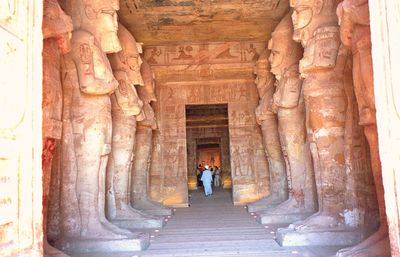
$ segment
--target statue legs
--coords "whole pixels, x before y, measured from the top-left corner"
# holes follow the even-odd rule
[[[302,101],[296,108],[288,109],[280,108],[278,112],[279,130],[282,143],[286,154],[287,162],[287,176],[289,191],[289,199],[274,207],[271,207],[264,211],[259,213],[261,217],[262,223],[289,223],[303,219],[313,213],[315,209],[315,201],[313,193],[314,189],[312,181],[313,171],[311,163],[311,159],[306,141],[306,136],[304,103]]]
[[[75,153],[77,164],[77,182],[76,189],[81,221],[81,228],[80,233],[81,237],[88,238],[115,239],[124,239],[129,232],[122,230],[113,225],[105,219],[104,208],[104,196],[105,164],[107,160],[109,149],[109,144],[107,148],[107,137],[109,133],[110,123],[109,117],[100,117],[99,113],[98,116],[92,120],[90,126],[84,126],[82,133],[74,133],[74,139]],[[77,127],[83,125],[78,123]]]
[[[269,165],[270,181],[270,195],[254,203],[248,204],[248,211],[251,212],[261,211],[266,209],[270,207],[273,207],[286,200],[288,196],[286,176],[286,171],[285,162],[283,157],[281,145],[279,137],[277,115],[268,115],[266,119],[261,122],[261,127],[263,134],[264,145]]]
[[[140,209],[148,213],[155,215],[172,215],[172,210],[166,207],[159,203],[153,201],[149,199],[148,192],[149,177],[152,146],[152,133],[153,131],[151,127],[139,127],[136,131],[136,145],[139,146],[135,148],[135,156],[134,160],[132,164],[132,176],[131,199],[131,203],[134,208]]]
[[[391,255],[390,250],[390,244],[388,234],[388,227],[386,213],[385,209],[384,192],[382,177],[381,163],[379,158],[378,137],[376,124],[364,126],[364,132],[370,146],[370,152],[373,176],[374,176],[380,216],[380,226],[378,230],[358,245],[340,250],[336,255],[338,257],[348,257],[355,256],[359,257],[370,256],[380,256],[385,257]]]
[[[136,123],[136,116],[129,116],[117,113],[113,113],[113,123],[112,156],[107,166],[107,180],[108,211],[108,215],[112,222],[120,227],[131,228],[130,229],[152,226],[148,224],[155,224],[154,227],[160,227],[164,224],[163,219],[150,215],[142,211],[131,207],[130,202],[130,193],[131,181],[130,177],[131,173],[131,164],[133,157],[133,153],[135,145]]]
[[[343,88],[340,81],[331,80],[328,75],[328,79],[318,79],[318,84],[312,83],[317,81],[307,78],[304,82],[306,106],[308,118],[308,123],[311,130],[314,143],[313,152],[315,172],[315,177],[317,188],[319,211],[302,222],[295,225],[296,230],[325,230],[340,229],[344,228],[344,221],[341,215],[345,208],[345,175],[344,138],[345,122],[346,102]]]

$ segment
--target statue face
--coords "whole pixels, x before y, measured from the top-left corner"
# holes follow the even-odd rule
[[[44,6],[43,13],[43,22],[42,24],[43,38],[49,38],[53,37],[56,38],[59,48],[62,54],[65,54],[71,50],[70,43],[70,39],[73,28],[72,21],[70,17],[63,12],[58,3],[57,0],[45,0],[43,6]]]
[[[268,47],[271,51],[271,53],[269,57],[269,61],[271,65],[271,72],[275,75],[276,79],[278,79],[279,80],[283,72],[284,67],[282,67],[284,63],[285,54],[287,54],[285,50],[286,46],[282,43],[276,44],[273,43],[275,37],[275,41],[280,42],[273,34],[273,38],[269,41],[268,46]]]
[[[104,52],[108,53],[112,53],[117,52],[121,50],[121,46],[117,34],[118,28],[117,15],[116,11],[119,10],[119,5],[118,1],[94,0],[84,0],[84,14],[82,18],[81,24],[81,28],[85,29],[94,35],[99,42],[101,47]]]
[[[257,75],[255,81],[260,99],[264,95],[266,90],[272,86],[274,79],[274,78],[273,74],[269,71],[270,67],[269,66],[269,62],[266,60],[259,60],[256,65],[255,74]]]

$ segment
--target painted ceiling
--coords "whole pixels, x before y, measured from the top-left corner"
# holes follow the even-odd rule
[[[192,42],[217,42],[236,41],[257,40],[264,41],[268,40],[272,31],[288,9],[288,0],[120,0],[120,9],[119,14],[120,20],[133,34],[138,42],[142,42],[146,45],[162,45],[171,43]]]

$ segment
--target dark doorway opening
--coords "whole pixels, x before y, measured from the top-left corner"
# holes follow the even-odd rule
[[[218,189],[231,189],[232,185],[229,144],[229,129],[228,108],[228,104],[215,104],[211,105],[186,105],[186,128],[187,150],[188,190],[203,190],[198,181],[198,176],[199,172],[197,168],[200,163],[203,167],[206,165],[215,170],[216,166],[221,172],[220,178],[221,184]]]

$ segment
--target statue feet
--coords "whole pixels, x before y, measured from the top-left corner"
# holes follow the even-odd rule
[[[283,202],[285,200],[280,197],[276,195],[271,195],[254,202],[247,205],[248,209],[248,212],[253,212],[262,211],[272,207],[274,207]]]
[[[102,221],[102,225],[108,229],[109,230],[117,234],[125,235],[125,236],[129,237],[133,237],[136,235],[129,230],[123,229],[113,224],[107,220],[104,221]]]
[[[336,255],[336,257],[390,257],[391,255],[389,238],[388,236],[373,244],[361,249],[355,249],[359,247],[358,246],[358,245],[352,248],[347,248],[349,249],[348,251],[344,251],[345,249],[340,250]],[[365,242],[363,242],[359,244],[363,244]]]
[[[328,213],[321,212],[317,212],[309,217],[303,221],[297,222],[289,226],[290,227],[295,229],[296,230],[301,231],[305,231],[309,230],[316,231],[321,230],[319,231],[340,230],[345,228],[343,219],[339,214],[335,215]]]
[[[50,245],[46,239],[47,238],[44,238],[43,243],[43,249],[44,251],[43,256],[46,257],[69,257],[68,255],[64,253]]]
[[[299,203],[292,197],[287,200],[277,205],[278,206],[268,208],[264,213],[273,214],[293,214],[306,212],[306,211],[303,205],[299,205]]]
[[[131,219],[157,219],[157,218],[151,215],[145,213],[139,210],[135,209],[128,205],[124,203],[121,203],[121,207],[116,210],[116,214],[114,219],[128,220]]]
[[[362,257],[369,256],[380,256],[378,257],[390,256],[390,247],[388,235],[387,225],[381,225],[379,229],[374,233],[366,239],[360,243],[352,247],[345,248],[340,250],[336,253],[336,257],[345,257],[358,256]],[[378,253],[375,255],[366,255],[366,253],[374,253]]]
[[[81,237],[87,239],[102,239],[113,240],[124,239],[128,238],[127,236],[119,233],[117,233],[109,229],[107,225],[106,227],[103,223],[96,220],[91,220],[88,225],[84,226],[82,223],[83,227],[81,233]]]

